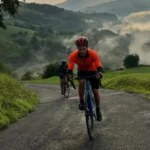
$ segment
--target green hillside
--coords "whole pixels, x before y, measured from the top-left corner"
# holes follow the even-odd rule
[[[86,14],[79,12],[75,12],[62,9],[55,6],[47,5],[41,5],[33,3],[28,4],[24,3],[21,3],[18,13],[15,18],[11,18],[5,14],[6,19],[5,22],[7,26],[7,30],[0,29],[0,61],[2,61],[6,64],[8,64],[14,67],[14,70],[26,64],[31,62],[40,63],[41,61],[51,61],[63,59],[69,55],[70,48],[63,44],[63,39],[83,32],[91,28],[102,27],[102,21],[115,21],[119,19],[115,15],[102,13],[96,14]],[[42,60],[39,57],[40,54],[44,59]],[[92,23],[88,20],[93,20]]]
[[[97,22],[98,20],[99,22],[102,20],[110,21],[111,20],[115,21],[118,19],[116,15],[103,13],[95,14],[96,13],[90,14],[86,14],[79,12],[75,12],[66,10],[55,6],[47,5],[44,4],[42,5],[32,3],[30,4],[23,4],[21,5],[19,15],[17,15],[16,19],[26,22],[27,22],[30,24],[42,25],[47,26],[55,30],[60,31],[58,30],[65,31],[63,30],[75,31],[81,29],[87,29],[92,25],[86,22],[85,23],[85,19],[92,19]]]
[[[3,39],[4,41],[4,39],[12,41],[13,39],[13,34],[18,34],[20,32],[24,32],[22,33],[27,32],[28,33],[27,36],[24,37],[28,40],[31,39],[32,35],[36,32],[34,30],[22,28],[21,27],[17,27],[8,25],[7,28],[7,30],[2,30],[4,29],[0,28],[0,34],[1,32],[0,37],[0,39]]]

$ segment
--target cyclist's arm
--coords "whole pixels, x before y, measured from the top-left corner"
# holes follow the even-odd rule
[[[99,73],[103,73],[103,70],[101,61],[99,55],[95,52],[94,56],[93,57],[95,64],[96,67]]]
[[[63,77],[64,72],[62,66],[60,65],[57,72],[57,75],[61,77],[62,75]]]

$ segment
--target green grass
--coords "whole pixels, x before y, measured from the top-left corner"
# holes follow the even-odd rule
[[[9,125],[10,124],[16,121],[20,118],[28,114],[29,112],[33,111],[38,103],[39,100],[36,94],[23,87],[20,83],[8,76],[3,74],[0,74],[0,129],[2,129],[8,127]]]
[[[105,76],[102,82],[102,84],[103,84],[105,88],[114,89],[122,90],[130,92],[141,93],[146,94],[150,94],[150,73],[133,73],[129,74],[129,73],[127,74],[121,74],[121,75],[119,74],[115,76],[112,75],[114,74],[107,74],[107,76]]]
[[[60,80],[58,76],[53,76],[53,77],[46,79],[37,79],[26,81],[22,81],[25,83],[40,83],[43,84],[41,83],[48,84],[59,84],[60,82]],[[75,80],[75,85],[77,85],[77,83]]]
[[[130,92],[141,93],[146,94],[150,94],[150,67],[135,67],[137,68],[132,68],[120,71],[110,71],[105,73],[103,78],[102,83],[105,88],[114,89],[122,90]]]
[[[111,73],[120,74],[124,74],[137,73],[150,73],[150,67],[134,67],[136,68],[131,68],[123,70],[117,71],[110,71]]]
[[[123,91],[133,92],[137,93],[150,94],[150,67],[135,67],[137,68],[124,69],[126,70],[118,71],[109,71],[105,73],[104,72],[104,76],[102,80],[102,84],[104,87],[105,88],[110,89],[125,90]],[[28,81],[26,82],[35,83],[47,83],[52,84],[50,83],[59,84],[59,77],[51,77],[53,78],[46,79],[34,80]],[[77,86],[77,81],[76,84]]]
[[[59,84],[59,77],[57,76],[53,76],[53,77],[46,79],[35,79],[27,81],[22,81],[25,83],[40,83],[43,84],[41,83],[48,84]]]

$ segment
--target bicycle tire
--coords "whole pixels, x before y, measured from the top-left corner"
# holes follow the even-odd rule
[[[64,97],[67,98],[69,97],[70,93],[70,87],[68,82],[66,82],[64,86]]]
[[[93,133],[94,125],[94,121],[93,116],[86,115],[86,124],[88,133],[90,140],[93,140]]]
[[[86,107],[85,110],[85,114],[86,124],[87,130],[90,140],[93,140],[93,136],[94,124],[94,116],[90,114],[88,107]],[[87,99],[86,103],[87,101],[88,103],[88,101],[90,97],[89,92],[86,97]],[[85,105],[88,106],[87,104]]]

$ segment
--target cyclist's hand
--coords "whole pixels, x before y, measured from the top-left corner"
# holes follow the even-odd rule
[[[73,80],[73,76],[70,74],[68,74],[68,80],[72,81]]]
[[[96,78],[101,79],[103,76],[102,72],[98,72],[96,75]]]
[[[60,77],[64,75],[61,73],[58,74]]]
[[[74,89],[76,89],[74,82],[73,75],[69,74],[68,77],[68,82],[69,80]]]

